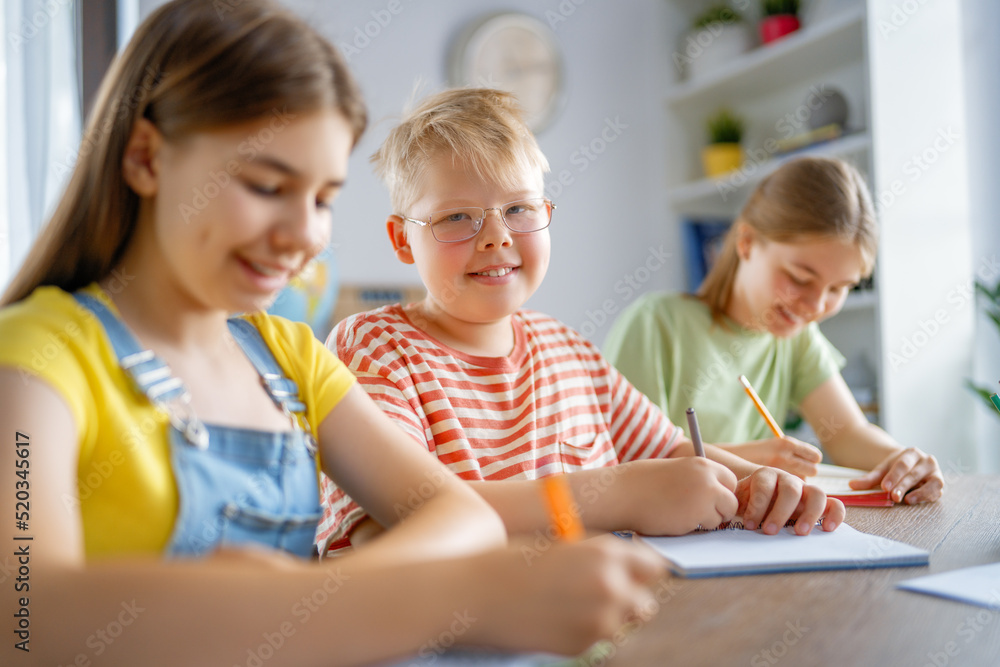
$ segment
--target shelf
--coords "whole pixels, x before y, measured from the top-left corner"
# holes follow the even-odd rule
[[[865,9],[862,5],[815,25],[805,27],[773,44],[759,46],[741,57],[702,76],[677,84],[667,95],[667,103],[675,107],[685,105],[714,106],[730,103],[734,99],[761,96],[786,87],[791,83],[814,78],[817,71],[828,70],[862,59],[865,51],[864,30]]]
[[[728,201],[730,197],[737,197],[747,192],[784,162],[805,155],[835,157],[842,158],[869,150],[871,145],[870,135],[866,132],[859,132],[767,160],[756,164],[756,168],[751,171],[753,163],[748,163],[734,172],[715,178],[706,178],[687,182],[670,189],[669,200],[674,207],[682,209],[687,206],[714,201]]]
[[[863,289],[849,293],[840,312],[856,311],[876,308],[878,301],[878,295],[876,291],[872,289]]]

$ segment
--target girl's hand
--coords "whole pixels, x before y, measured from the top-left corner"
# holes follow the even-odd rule
[[[795,532],[800,535],[807,535],[819,519],[823,518],[822,529],[827,532],[835,530],[844,520],[846,510],[840,500],[827,497],[823,491],[815,486],[804,484],[802,480],[784,471],[765,467],[757,470],[749,476],[739,481],[736,490],[736,495],[739,501],[739,514],[743,515],[744,525],[750,530],[762,525],[765,533],[775,535],[790,519],[795,519]]]
[[[818,471],[817,465],[822,461],[822,454],[819,449],[805,442],[787,436],[783,438],[773,438],[736,444],[717,445],[753,463],[781,469],[801,478],[815,476]]]
[[[880,487],[889,493],[892,500],[909,504],[934,501],[941,497],[944,486],[943,475],[934,456],[927,454],[916,448],[909,448],[891,454],[867,474],[849,482],[851,488],[860,490]]]
[[[536,540],[468,559],[475,567],[469,571],[477,587],[485,587],[485,595],[468,595],[466,599],[482,601],[470,609],[469,615],[476,620],[470,623],[468,642],[516,650],[549,651],[565,655],[579,654],[601,639],[609,639],[628,623],[640,619],[646,622],[660,610],[652,586],[666,574],[663,558],[649,549],[612,536],[603,536],[571,544]]]
[[[607,501],[616,504],[624,510],[622,526],[649,535],[683,535],[700,527],[710,529],[733,518],[737,512],[736,487],[736,475],[723,465],[702,457],[685,457],[676,459],[643,460],[622,464],[616,484]]]

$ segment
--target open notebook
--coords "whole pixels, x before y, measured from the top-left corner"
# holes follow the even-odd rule
[[[848,485],[849,480],[858,478],[866,473],[866,471],[857,469],[825,464],[819,464],[818,476],[807,478],[806,482],[820,487],[828,496],[840,499],[846,506],[892,506],[896,503],[889,498],[888,493],[881,489],[854,490]]]
[[[710,531],[700,531],[677,537],[639,537],[669,560],[672,571],[680,576],[692,578],[836,569],[863,569],[883,567],[920,566],[928,564],[929,552],[897,541],[857,531],[845,523],[833,532],[824,532],[818,527],[807,536],[796,535],[791,527],[787,527],[774,536],[744,529],[738,520],[727,528]]]

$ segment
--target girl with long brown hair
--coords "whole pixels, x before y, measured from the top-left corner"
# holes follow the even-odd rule
[[[4,507],[23,506],[23,516],[8,523],[6,544],[20,547],[23,585],[4,597],[5,618],[14,620],[18,643],[6,641],[4,664],[165,664],[202,665],[261,664],[275,655],[281,664],[361,664],[416,652],[455,624],[455,614],[475,620],[463,627],[462,642],[573,653],[614,632],[653,602],[649,585],[663,570],[654,558],[616,540],[555,547],[532,563],[506,544],[503,523],[489,505],[394,426],[306,326],[268,315],[262,310],[329,240],[332,203],[346,180],[349,155],[365,126],[365,110],[356,85],[334,48],[299,18],[267,0],[176,0],[155,11],[141,26],[103,83],[66,196],[4,297],[0,320],[0,426],[8,441],[0,457]],[[389,531],[356,554],[320,562],[310,559],[320,510],[317,471],[323,469]]]

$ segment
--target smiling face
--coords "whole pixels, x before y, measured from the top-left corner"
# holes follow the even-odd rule
[[[800,332],[808,323],[821,321],[837,313],[843,305],[849,291],[861,279],[864,265],[861,251],[855,243],[822,237],[810,237],[794,242],[766,241],[745,226],[741,231],[738,243],[739,262],[727,315],[746,328],[766,331],[777,337],[790,337]]]
[[[407,263],[415,263],[428,293],[424,306],[425,315],[432,314],[437,326],[452,334],[469,325],[503,323],[528,300],[541,283],[547,270],[550,256],[550,237],[548,229],[527,233],[513,232],[505,226],[497,210],[489,210],[478,234],[471,239],[453,243],[443,243],[436,240],[429,227],[403,221],[399,216],[391,216],[387,224],[398,258]],[[523,169],[517,180],[518,185],[510,188],[485,182],[459,160],[452,161],[451,155],[441,155],[431,161],[423,176],[419,195],[405,213],[410,218],[428,220],[433,212],[462,207],[498,208],[510,202],[543,196],[543,178],[540,170]]]
[[[134,242],[145,247],[128,249],[143,256],[146,274],[160,280],[180,301],[196,308],[242,312],[265,308],[308,261],[325,247],[330,235],[330,205],[344,183],[353,134],[346,120],[334,111],[324,111],[294,116],[274,116],[221,130],[197,134],[176,142],[156,139],[148,180],[131,183],[143,199],[139,225],[146,225]]]

